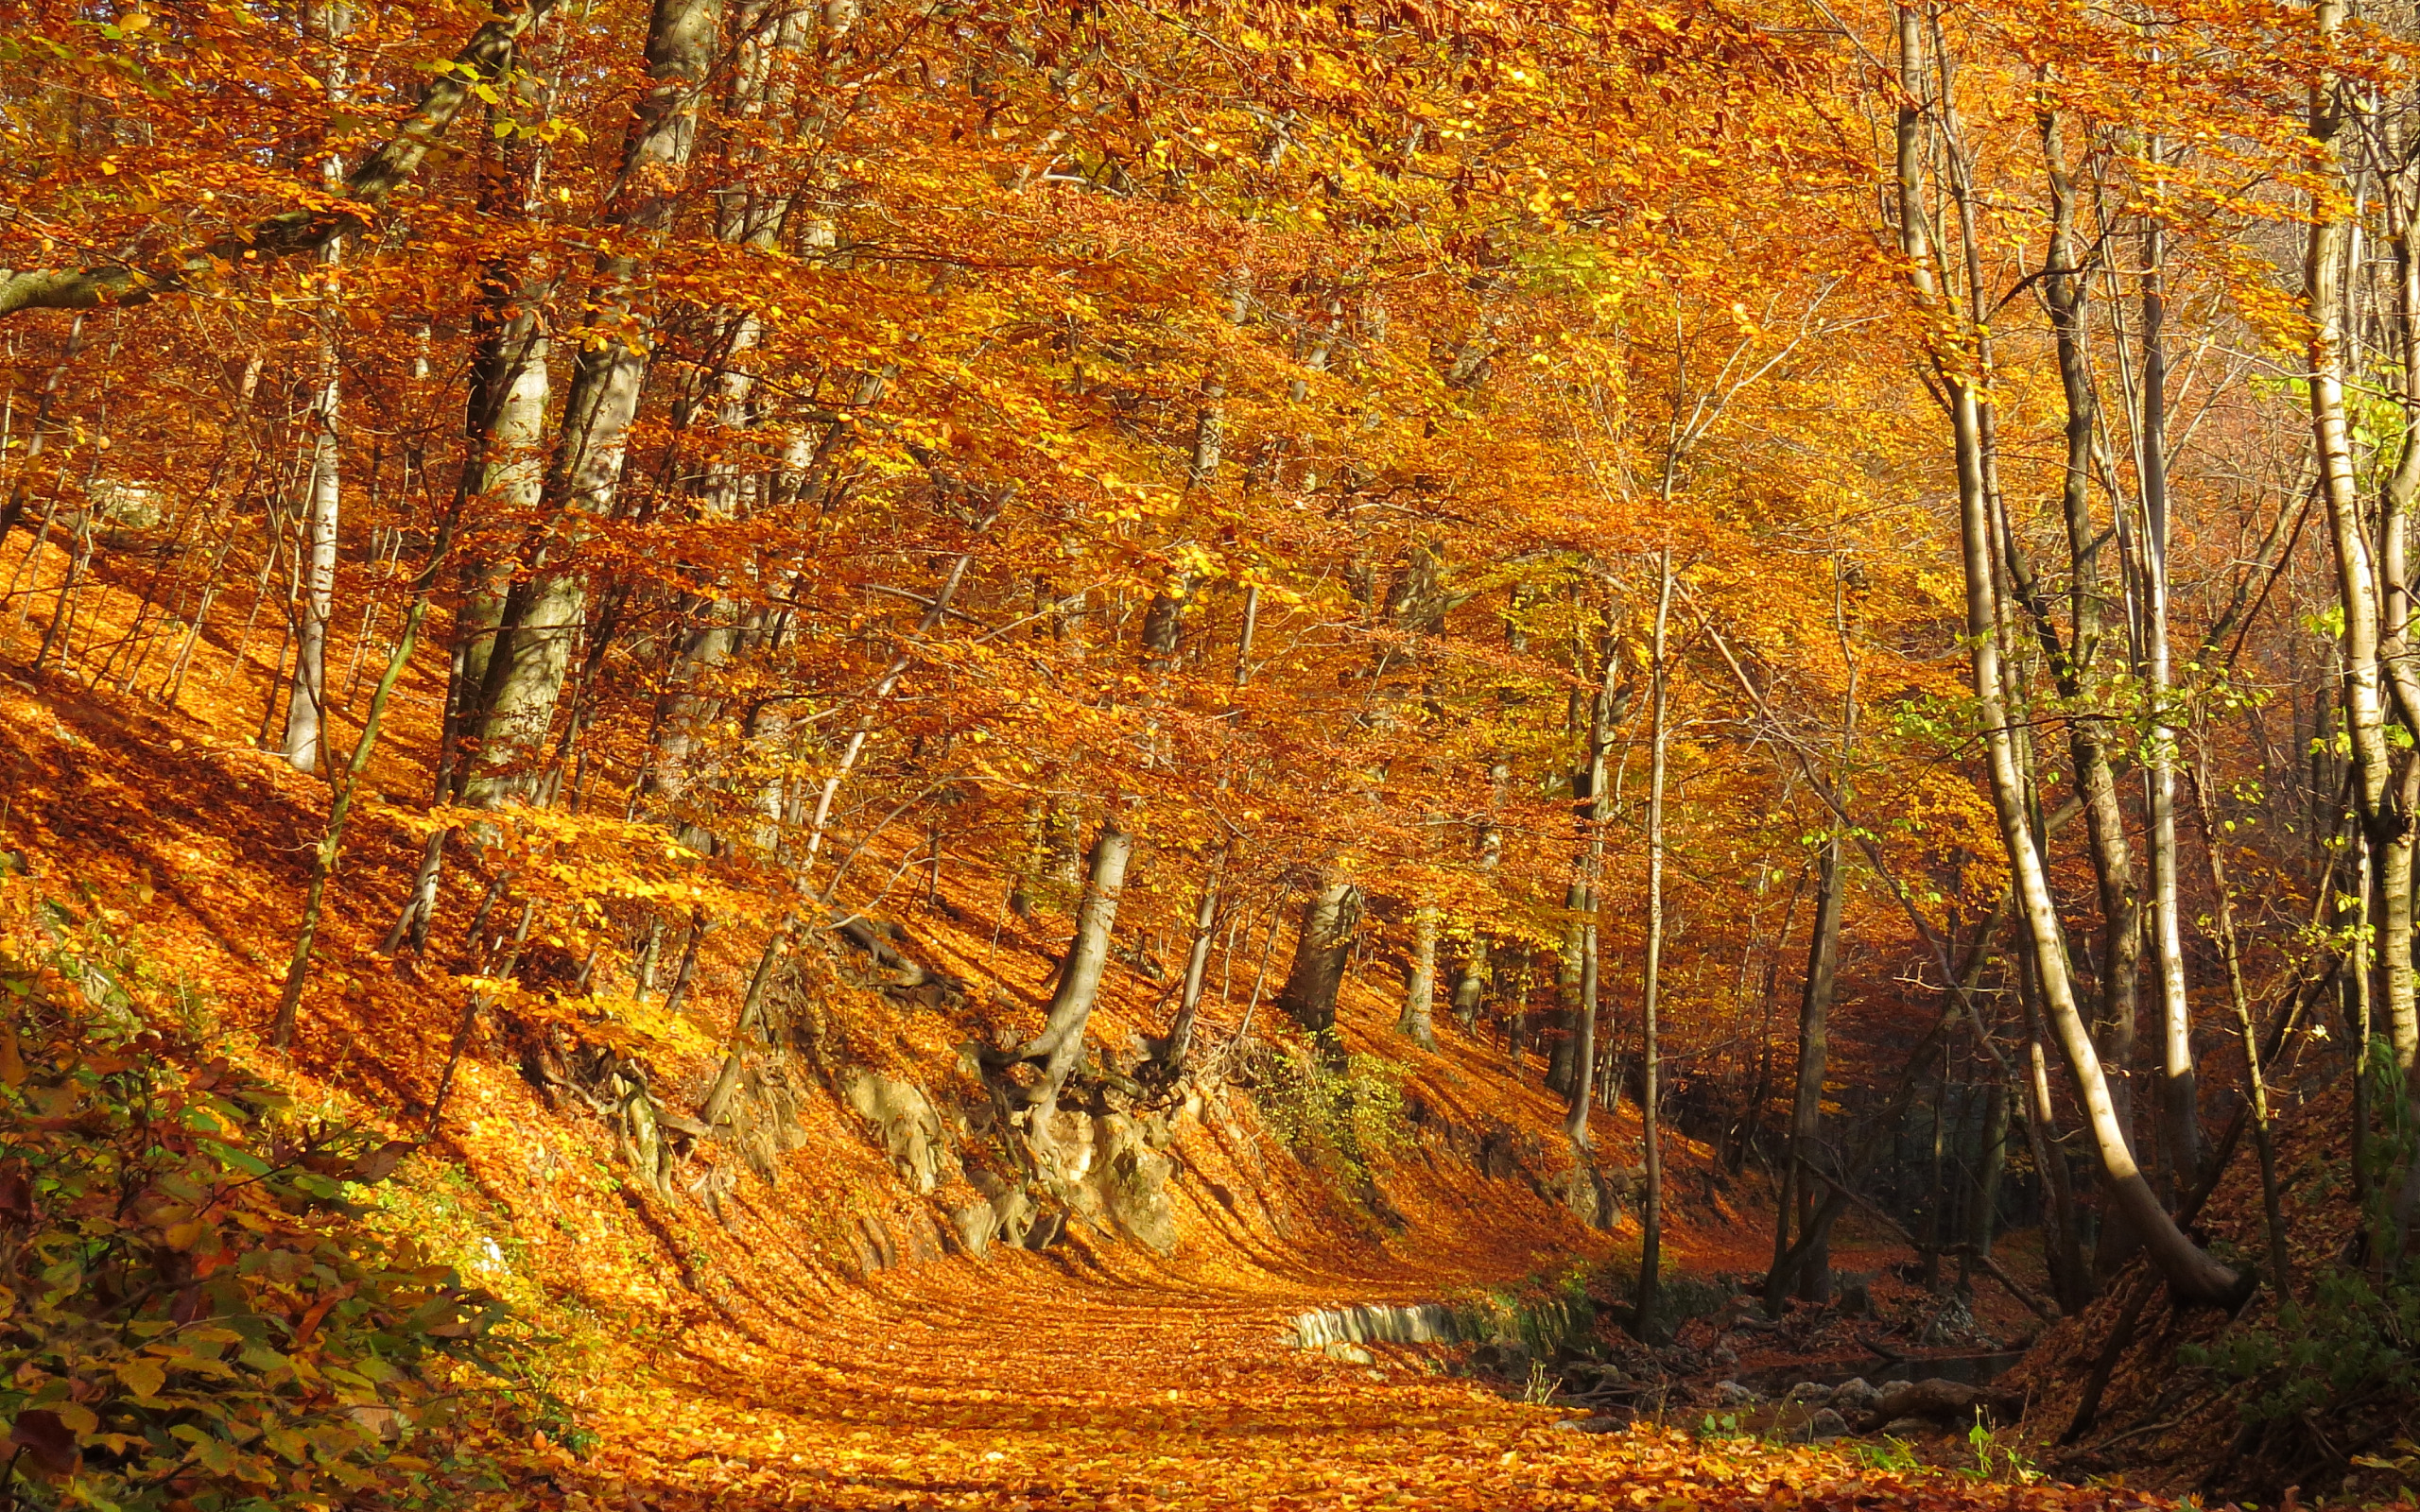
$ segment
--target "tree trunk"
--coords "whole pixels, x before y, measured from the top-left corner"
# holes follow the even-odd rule
[[[1575,1078],[1574,1055],[1582,1002],[1587,889],[1583,878],[1576,874],[1567,884],[1564,905],[1565,917],[1564,937],[1557,963],[1557,997],[1552,1024],[1557,1034],[1549,1050],[1544,1083],[1547,1090],[1568,1098],[1572,1093]],[[1584,871],[1584,862],[1575,862],[1574,872]]]
[[[319,251],[323,288],[319,325],[319,373],[313,409],[312,459],[304,519],[303,568],[295,659],[282,751],[297,771],[313,774],[320,769],[327,704],[326,650],[333,602],[340,512],[339,442],[337,429],[340,393],[340,358],[337,339],[337,288],[343,239],[333,236]],[[348,10],[341,3],[319,10],[318,18],[330,43],[337,43],[349,27]],[[331,108],[340,107],[347,96],[342,64],[332,62],[326,87]],[[321,169],[330,196],[342,193],[340,161],[331,152]]]
[[[727,1114],[743,1072],[749,1033],[760,1015],[763,998],[796,921],[793,917],[785,916],[772,931],[752,974],[736,1016],[732,1037],[722,1066],[701,1108],[699,1120],[710,1128],[719,1125]]]
[[[2272,1285],[2281,1298],[2291,1295],[2291,1270],[2259,1035],[2242,978],[2240,954],[2232,912],[2232,892],[2208,801],[2206,777],[2197,771],[2193,786],[2207,866],[2215,898],[2215,922],[2244,1062],[2249,1121],[2259,1166]]]
[[[1663,1180],[1659,1124],[1660,1041],[1658,1018],[1664,922],[1665,798],[1669,715],[1669,677],[1667,662],[1667,632],[1673,584],[1669,546],[1665,547],[1658,558],[1658,599],[1653,630],[1650,795],[1647,820],[1648,869],[1648,916],[1642,994],[1642,1114],[1645,1177],[1641,1255],[1633,1332],[1644,1342],[1660,1336],[1656,1314],[1660,1277],[1663,1205]]]
[[[325,668],[328,627],[332,616],[340,506],[339,454],[336,426],[339,391],[337,358],[332,330],[322,337],[320,380],[313,409],[312,462],[305,507],[301,595],[298,604],[297,639],[283,745],[285,758],[298,772],[314,773],[320,768],[327,692]],[[332,266],[337,243],[331,243],[327,258]]]
[[[2088,1302],[2094,1291],[2083,1251],[2080,1220],[2066,1159],[2056,1122],[2048,1065],[2029,975],[2019,971],[2028,1019],[2027,1061],[2027,1127],[2030,1151],[2044,1180],[2048,1220],[2045,1233],[2046,1263],[2052,1294],[2063,1310],[2072,1314]]]
[[[1488,945],[1484,936],[1474,931],[1458,971],[1452,997],[1452,1015],[1464,1035],[1475,1034],[1489,972]]]
[[[2386,635],[2379,649],[2406,728],[2420,730],[2420,671],[2414,670],[2411,624],[2420,609],[2411,559],[2411,511],[2420,490],[2420,441],[2407,425],[2396,463],[2380,490],[2379,521]],[[2414,248],[2415,219],[2420,214],[2420,185],[2409,164],[2409,128],[2391,128],[2401,171],[2389,174],[2383,186],[2395,272],[2397,362],[2391,367],[2408,415],[2420,398],[2420,250]],[[2405,1127],[2420,1123],[2420,1002],[2407,1001],[2399,1005],[2391,998],[2388,1030],[2391,1050],[2401,1072]],[[2420,1150],[2408,1160],[2392,1214],[2394,1254],[2407,1253],[2415,1213],[2420,1213]],[[2407,824],[2420,805],[2420,756],[2406,755],[2398,806]],[[2406,834],[2406,850],[2415,842]]]
[[[1275,1003],[1301,1028],[1322,1041],[1328,1054],[1340,1057],[1343,1049],[1336,1029],[1337,1003],[1361,910],[1361,894],[1349,881],[1330,880],[1305,902],[1293,957]]]
[[[1048,1169],[1056,1160],[1051,1125],[1059,1094],[1069,1075],[1081,1061],[1085,1028],[1111,954],[1115,920],[1134,838],[1119,828],[1114,816],[1104,822],[1091,852],[1089,868],[1077,914],[1077,930],[1064,957],[1042,1033],[1011,1052],[986,1052],[983,1062],[995,1072],[1021,1063],[1039,1068],[1039,1080],[1015,1099],[1025,1112],[1029,1145]]]
[[[2172,675],[2169,647],[2169,500],[2166,468],[2166,357],[2164,346],[2164,232],[2156,217],[2146,220],[2140,306],[2142,360],[2138,438],[2148,573],[2147,656],[2153,723],[2147,750],[2153,923],[2152,939],[2159,969],[2162,1035],[2162,1120],[2175,1182],[2182,1190],[2197,1179],[2202,1164],[2197,1080],[2182,936],[2175,796],[2177,734],[2166,721]]]
[[[432,555],[416,582],[414,599],[366,713],[363,729],[343,772],[335,781],[328,822],[313,854],[312,869],[299,930],[271,1031],[271,1044],[283,1049],[290,1040],[321,919],[328,885],[335,872],[353,803],[379,738],[386,709],[413,652],[436,581],[451,545],[456,521],[449,517],[441,528]]]
[[[1967,1238],[1977,1254],[1988,1258],[1992,1253],[2007,1152],[2009,1125],[2009,1099],[2006,1087],[1995,1081],[1984,1089],[1985,1104],[1979,1164],[1976,1184],[1975,1200]]]
[[[1218,924],[1221,897],[1218,876],[1214,875],[1204,885],[1197,906],[1194,932],[1186,961],[1179,1008],[1159,1058],[1172,1068],[1182,1068],[1188,1057],[1206,980],[1206,970]]]
[[[1826,841],[1819,856],[1814,919],[1802,993],[1798,1055],[1790,1129],[1791,1187],[1797,1199],[1799,1230],[1803,1237],[1813,1233],[1813,1214],[1822,1186],[1815,1177],[1815,1158],[1822,1135],[1822,1091],[1826,1072],[1828,1014],[1835,989],[1842,902],[1841,849],[1837,830]],[[1829,1259],[1821,1242],[1800,1272],[1799,1297],[1819,1304],[1830,1298]],[[1776,1224],[1786,1231],[1792,1217],[1787,1210],[1776,1214]]]
[[[2338,141],[2351,108],[2343,82],[2330,78],[2313,85],[2308,135],[2319,146],[2327,192],[2316,198],[2306,244],[2305,286],[2310,323],[2308,396],[2323,490],[2330,524],[2343,623],[2345,716],[2353,757],[2357,805],[2374,857],[2379,900],[2378,936],[2390,1038],[2408,1075],[2420,1054],[2420,1012],[2416,1012],[2412,971],[2412,828],[2387,736],[2380,636],[2383,605],[2359,493],[2344,403],[2344,291],[2354,229],[2344,198],[2358,194],[2348,180]],[[2316,0],[2312,14],[2323,36],[2339,31],[2346,14],[2342,0]],[[2387,522],[2398,538],[2409,530],[2390,498]],[[2399,558],[2401,541],[2392,540],[2388,552]]]
[[[2100,556],[2106,539],[2090,516],[2090,473],[2100,421],[2096,384],[2088,357],[2087,275],[2080,265],[2076,241],[2076,198],[2066,162],[2061,116],[2044,112],[2039,124],[2053,204],[2045,296],[2053,329],[2066,408],[2062,511],[2071,567],[2069,593],[2070,639],[2061,645],[2043,599],[2013,539],[2002,545],[2017,593],[2029,603],[2062,696],[2089,707],[2100,696],[2104,600]],[[2068,723],[2069,747],[2078,799],[2083,802],[2100,912],[2099,1051],[2118,1077],[2113,1091],[2121,1125],[2131,1132],[2135,1123],[2129,1076],[2138,1035],[2138,976],[2143,936],[2139,889],[2109,752],[2117,735],[2108,718],[2082,713]]]
[[[1413,938],[1406,982],[1404,1005],[1396,1026],[1397,1032],[1426,1049],[1436,1049],[1433,1017],[1440,911],[1435,904],[1424,902],[1415,905],[1413,916]]]
[[[1564,1130],[1576,1155],[1584,1160],[1593,1147],[1589,1120],[1599,1075],[1599,986],[1600,982],[1599,934],[1595,915],[1599,895],[1592,885],[1584,901],[1590,916],[1583,926],[1579,1012],[1573,1040],[1574,1075],[1565,1112]]]
[[[1606,823],[1613,814],[1612,794],[1608,791],[1607,762],[1618,726],[1627,718],[1632,685],[1622,680],[1618,633],[1610,614],[1601,644],[1584,748],[1572,775],[1579,878],[1572,901],[1578,911],[1579,978],[1572,1010],[1571,1062],[1564,1126],[1575,1155],[1585,1161],[1592,1147],[1588,1125],[1598,1073],[1600,985],[1599,925]]]
[[[533,797],[540,776],[527,763],[544,746],[585,607],[586,582],[561,565],[578,539],[565,518],[611,514],[648,370],[654,322],[643,308],[644,262],[631,252],[614,250],[598,259],[598,293],[582,324],[617,334],[582,347],[567,389],[558,446],[542,490],[542,511],[550,524],[528,549],[528,576],[509,595],[485,679],[479,748],[465,798],[493,807]],[[646,47],[649,79],[626,145],[610,223],[631,242],[659,240],[674,224],[696,138],[700,101],[718,55],[723,0],[654,0]]]
[[[2019,913],[2031,939],[2045,1011],[2084,1105],[2106,1185],[2179,1300],[2234,1307],[2245,1294],[2244,1279],[2203,1251],[2169,1217],[2137,1164],[2068,974],[2061,923],[2034,836],[2029,799],[2018,771],[1998,649],[2000,620],[1980,399],[1959,352],[1941,352],[1936,369],[1952,416],[1972,681],[1993,799]],[[1911,6],[1897,8],[1897,41],[1903,90],[1896,132],[1898,220],[1906,259],[1922,305],[1942,308],[1923,198],[1925,158],[1924,101],[1928,97],[1919,17]]]

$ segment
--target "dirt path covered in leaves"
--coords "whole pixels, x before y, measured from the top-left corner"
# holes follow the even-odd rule
[[[1310,1283],[1253,1292],[1096,1278],[1075,1282],[1046,1263],[1019,1257],[973,1297],[916,1276],[888,1278],[783,1340],[733,1357],[666,1359],[665,1383],[592,1404],[610,1440],[584,1465],[558,1457],[567,1505],[1057,1508],[1606,1507],[1962,1505],[2093,1507],[2144,1504],[2130,1492],[1905,1479],[1870,1471],[1832,1450],[1699,1439],[1680,1427],[1644,1423],[1604,1435],[1558,1428],[1576,1409],[1525,1404],[1446,1370],[1447,1349],[1377,1348],[1373,1367],[1335,1361],[1280,1339],[1282,1321],[1322,1297]],[[1407,1274],[1392,1287],[1373,1279],[1365,1299],[1411,1301],[1436,1279]]]

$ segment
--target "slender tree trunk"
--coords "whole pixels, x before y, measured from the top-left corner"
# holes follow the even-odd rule
[[[1617,729],[1627,716],[1632,689],[1621,679],[1618,633],[1610,617],[1601,645],[1582,756],[1572,775],[1579,877],[1572,901],[1577,910],[1578,979],[1572,1015],[1571,1065],[1564,1125],[1574,1155],[1585,1163],[1591,1152],[1589,1117],[1598,1074],[1599,1030],[1599,926],[1606,826],[1615,809],[1607,780],[1607,764]]]
[[[2077,1086],[2111,1195],[2180,1299],[2233,1307],[2243,1296],[2243,1279],[2204,1252],[2170,1219],[2136,1162],[2100,1059],[2079,1005],[2066,964],[2062,926],[2035,841],[2029,798],[2018,770],[1998,646],[2000,623],[1981,403],[1958,353],[1943,352],[1935,373],[1948,399],[1955,440],[1971,673],[1990,783],[2017,906],[2031,941],[2046,1015]],[[1924,198],[1926,80],[1920,19],[1911,6],[1897,7],[1897,41],[1903,86],[1897,130],[1897,199],[1904,251],[1921,304],[1937,309],[1944,306],[1934,267]]]
[[[2420,731],[2420,668],[2415,668],[2411,624],[2420,611],[2411,558],[2413,505],[2420,492],[2420,440],[2407,424],[2398,459],[2380,490],[2379,512],[2384,626],[2380,658],[2390,677],[2397,709],[2407,729]],[[2383,195],[2395,272],[2394,329],[2397,361],[2390,367],[2409,416],[2420,397],[2420,249],[2414,248],[2415,221],[2420,212],[2420,179],[2411,165],[2410,126],[2398,121],[2383,126],[2394,167],[2384,175]],[[2401,1005],[2390,997],[2389,1043],[2402,1080],[2403,1123],[2420,1126],[2420,997],[2408,990]],[[2381,1256],[2382,1263],[2408,1253],[2414,1216],[2420,1213],[2420,1149],[2409,1156],[2392,1212],[2393,1257]],[[2420,754],[2405,755],[2397,806],[2407,827],[2420,809]],[[2408,831],[2402,837],[2407,874],[2415,868],[2409,853],[2418,842]]]
[[[1977,1254],[1987,1258],[1992,1254],[2003,1176],[2007,1159],[2010,1104],[2006,1085],[1994,1081],[1983,1090],[1986,1098],[1979,1170],[1968,1238]]]
[[[1553,1026],[1558,1032],[1549,1050],[1544,1082],[1547,1091],[1570,1098],[1575,1079],[1575,1048],[1582,1005],[1582,983],[1585,943],[1585,917],[1588,900],[1583,859],[1575,859],[1564,900],[1564,919],[1563,942],[1557,959],[1557,994]]]
[[[1837,831],[1827,838],[1819,857],[1814,918],[1802,992],[1799,1042],[1790,1128],[1790,1185],[1797,1201],[1799,1232],[1811,1235],[1814,1209],[1821,1187],[1815,1177],[1815,1160],[1822,1136],[1822,1091],[1826,1072],[1828,1014],[1835,989],[1842,902],[1841,847]],[[1829,1256],[1819,1246],[1801,1269],[1798,1296],[1818,1304],[1829,1299]],[[1778,1228],[1786,1233],[1792,1215],[1786,1210],[1775,1216]]]
[[[2308,136],[2318,145],[2327,182],[2312,206],[2304,269],[2309,321],[2308,394],[2323,491],[2330,524],[2343,623],[2345,716],[2355,767],[2357,806],[2371,847],[2378,893],[2378,936],[2390,1039],[2408,1075],[2420,1057],[2420,1010],[2416,1010],[2412,969],[2412,854],[2414,833],[2386,731],[2386,696],[2380,642],[2382,609],[2378,574],[2360,503],[2344,404],[2344,288],[2353,236],[2349,180],[2338,144],[2351,108],[2343,82],[2330,77],[2312,87]],[[2347,9],[2342,0],[2317,0],[2312,9],[2318,31],[2328,36],[2341,28]],[[2389,518],[2397,538],[2407,533],[2399,519]]]
[[[745,1052],[751,1029],[754,1026],[762,1010],[762,1002],[777,964],[787,944],[796,919],[786,915],[772,931],[752,974],[735,1022],[732,1039],[716,1080],[700,1110],[700,1121],[711,1128],[721,1124],[735,1094],[744,1067]]]
[[[2070,561],[2069,640],[2061,644],[2042,595],[2013,537],[2001,542],[2013,585],[2031,612],[2061,695],[2089,710],[2102,697],[2105,591],[2100,562],[2106,539],[2090,513],[2090,475],[2100,418],[2098,391],[2088,354],[2087,271],[2082,266],[2077,245],[2076,198],[2067,164],[2062,119],[2056,112],[2044,112],[2039,124],[2053,206],[2044,297],[2051,318],[2066,407],[2066,458],[2061,503]],[[2083,801],[2101,917],[2098,1050],[2116,1074],[2112,1090],[2121,1125],[2131,1133],[2135,1124],[2129,1078],[2138,1035],[2138,975],[2143,938],[2140,894],[2109,752],[2117,735],[2110,719],[2086,712],[2068,722],[2069,747],[2078,798]]]
[[[1640,1340],[1657,1339],[1663,1211],[1663,1175],[1659,1122],[1661,1057],[1658,1021],[1664,925],[1665,798],[1669,718],[1669,673],[1667,663],[1667,634],[1673,582],[1669,546],[1658,558],[1658,600],[1653,627],[1650,795],[1648,808],[1648,917],[1642,992],[1642,1113],[1645,1177],[1641,1258],[1633,1331]]]
[[[1398,1033],[1428,1050],[1436,1049],[1433,1014],[1436,987],[1436,963],[1441,912],[1434,903],[1416,903],[1413,915],[1413,936],[1403,1006],[1396,1027]]]
[[[408,938],[416,953],[424,953],[427,932],[436,911],[444,851],[454,833],[450,827],[434,830],[424,842],[423,853],[404,906],[380,946],[381,954],[392,956]]]
[[[1593,1147],[1589,1120],[1599,1072],[1599,931],[1595,916],[1599,897],[1594,885],[1588,889],[1584,902],[1589,915],[1582,928],[1580,1007],[1574,1040],[1574,1075],[1564,1118],[1565,1136],[1583,1161]]]
[[[340,512],[340,452],[337,429],[340,395],[340,358],[337,339],[337,312],[343,237],[331,237],[318,253],[323,285],[318,356],[320,369],[313,410],[312,461],[304,512],[303,583],[283,755],[296,770],[311,774],[320,768],[328,699],[326,666],[328,631],[332,617]],[[349,31],[349,9],[341,3],[320,9],[318,18],[332,46]],[[332,63],[326,86],[330,106],[340,106],[348,94],[341,59]],[[331,152],[322,164],[326,186],[332,197],[342,192],[343,175],[338,158]]]
[[[2153,924],[2152,938],[2159,969],[2162,1036],[2162,1123],[2169,1143],[2169,1163],[2180,1191],[2197,1180],[2202,1161],[2197,1080],[2182,934],[2175,796],[2177,734],[2169,720],[2172,677],[2169,647],[2169,501],[2167,487],[2164,233],[2156,218],[2147,219],[2141,293],[2142,369],[2138,438],[2149,599],[2146,630],[2152,726],[2147,747]]]
[[[326,659],[328,628],[332,616],[340,507],[339,445],[337,429],[339,396],[338,362],[332,327],[323,335],[320,355],[321,373],[313,409],[312,460],[304,507],[295,650],[284,737],[284,756],[296,770],[307,773],[319,770],[327,701]],[[332,270],[339,242],[332,242],[324,255]]]
[[[1039,1079],[1016,1099],[1022,1105],[1030,1145],[1046,1170],[1055,1168],[1057,1154],[1051,1125],[1063,1085],[1082,1059],[1085,1029],[1110,957],[1115,919],[1134,841],[1112,817],[1104,822],[1093,847],[1084,890],[1077,911],[1077,930],[1064,957],[1042,1033],[1011,1051],[984,1053],[983,1061],[994,1073],[1021,1063],[1038,1067]]]
[[[2205,761],[2192,785],[2215,901],[2215,924],[2243,1055],[2251,1129],[2259,1164],[2272,1286],[2281,1297],[2291,1295],[2290,1263],[2259,1035],[2242,979],[2239,948],[2232,913],[2232,895],[2218,833],[2210,816]]]
[[[2026,992],[2029,1031],[2027,1045],[2027,1127],[2030,1151],[2043,1178],[2048,1217],[2045,1239],[2047,1269],[2052,1294],[2064,1311],[2073,1314],[2091,1297],[2091,1283],[2082,1249],[2080,1221],[2055,1117],[2048,1057],[2038,1024],[2038,1012],[2029,987]]]
[[[714,926],[703,908],[693,909],[690,925],[663,1011],[667,1015],[676,1014],[683,1005],[693,984],[695,972],[704,939]]]
[[[290,1041],[322,915],[327,887],[335,873],[350,811],[377,742],[388,703],[409,661],[429,604],[431,591],[451,543],[453,525],[449,520],[421,577],[405,626],[373,693],[359,737],[343,772],[336,782],[327,825],[313,853],[313,864],[300,927],[272,1028],[271,1044],[282,1049]]]
[[[1221,896],[1219,878],[1215,874],[1205,884],[1197,905],[1193,936],[1187,957],[1179,1007],[1160,1058],[1171,1067],[1182,1068],[1189,1053],[1206,980],[1206,971],[1220,910]]]

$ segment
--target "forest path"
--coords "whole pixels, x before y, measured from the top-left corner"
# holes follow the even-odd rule
[[[627,1402],[589,1404],[610,1441],[579,1473],[605,1508],[800,1505],[821,1508],[1065,1509],[1392,1507],[1555,1508],[1933,1504],[2100,1506],[2140,1503],[2132,1493],[1967,1484],[1936,1476],[1910,1482],[1871,1471],[1833,1450],[1699,1440],[1682,1429],[1643,1424],[1603,1435],[1557,1428],[1574,1409],[1526,1405],[1439,1370],[1438,1350],[1374,1349],[1376,1366],[1351,1365],[1294,1347],[1281,1332],[1293,1314],[1338,1297],[1345,1278],[1268,1278],[1266,1284],[1225,1285],[1173,1279],[1070,1278],[1034,1256],[986,1269],[978,1289],[943,1268],[881,1277],[862,1291],[835,1295],[833,1312],[759,1348],[665,1360],[665,1381],[631,1389]],[[1392,1280],[1354,1277],[1361,1301],[1434,1300],[1441,1279],[1410,1267]]]

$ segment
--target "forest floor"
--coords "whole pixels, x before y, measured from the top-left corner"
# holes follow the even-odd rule
[[[1945,1472],[1887,1473],[1841,1450],[1697,1435],[1694,1422],[1641,1423],[1605,1434],[1568,1431],[1574,1408],[1527,1404],[1443,1369],[1444,1350],[1376,1348],[1374,1366],[1340,1363],[1279,1340],[1282,1314],[1318,1291],[1228,1293],[1093,1279],[1078,1287],[1031,1262],[1011,1277],[994,1276],[979,1298],[911,1280],[873,1285],[859,1300],[741,1360],[685,1360],[604,1414],[629,1422],[584,1466],[561,1461],[572,1505],[1066,1508],[1527,1507],[1878,1505],[2112,1506],[2144,1500],[2120,1490],[1975,1484]],[[1435,1286],[1420,1277],[1396,1295],[1410,1301]]]
[[[1602,1434],[1559,1427],[1582,1414],[1462,1373],[1443,1348],[1374,1349],[1367,1365],[1296,1348],[1280,1332],[1293,1314],[1322,1304],[1433,1302],[1612,1254],[1636,1231],[1594,1232],[1524,1188],[1441,1157],[1403,1162],[1401,1233],[1382,1233],[1288,1160],[1252,1167],[1263,1222],[1244,1224],[1215,1176],[1178,1183],[1193,1238],[1173,1258],[1080,1237],[1054,1249],[872,1267],[845,1261],[843,1221],[909,1211],[894,1171],[831,1099],[806,1108],[780,1182],[727,1181],[725,1206],[645,1193],[615,1176],[616,1148],[596,1119],[544,1102],[513,1064],[509,1044],[475,1042],[438,1139],[402,1173],[385,1220],[563,1334],[545,1366],[573,1417],[556,1433],[494,1443],[520,1470],[519,1504],[580,1512],[686,1512],[710,1506],[1099,1508],[1878,1506],[2105,1507],[2144,1502],[2120,1486],[1980,1481],[1880,1459],[1873,1451],[1699,1435],[1705,1413],[1677,1406]],[[406,683],[391,738],[370,771],[376,796],[354,833],[294,1053],[261,1043],[327,791],[255,745],[270,668],[212,634],[178,710],[72,672],[27,670],[38,625],[18,627],[0,690],[0,848],[22,859],[15,881],[141,950],[147,971],[200,989],[193,1030],[209,1046],[291,1084],[309,1109],[414,1138],[462,1000],[450,979],[373,954],[417,846],[406,819],[428,756],[437,688],[425,664]],[[1672,1248],[1692,1271],[1761,1270],[1768,1231],[1744,1187],[1723,1192],[1706,1149],[1675,1138]],[[1451,1036],[1442,1056],[1409,1056],[1416,1087],[1449,1116],[1502,1115],[1533,1141],[1552,1141],[1560,1108],[1496,1049]],[[1050,962],[987,917],[991,939],[935,916],[918,929],[954,970],[995,984],[983,1016],[1030,1012]],[[729,1012],[756,944],[728,937],[707,953],[698,998]],[[885,1054],[930,1062],[965,1028],[930,1016],[883,1030]],[[1381,1041],[1391,1008],[1366,987],[1346,1001],[1347,1028],[1364,1044]],[[1099,1010],[1100,1034],[1149,1022],[1149,992],[1138,983]],[[98,598],[86,638],[104,644],[130,617],[123,591]],[[689,1058],[663,1074],[691,1094],[720,1037],[699,1029]],[[1599,1115],[1609,1150],[1635,1147],[1636,1120]],[[1844,1247],[1835,1263],[1879,1271],[1897,1252]],[[704,1183],[721,1157],[704,1147],[683,1173]]]

